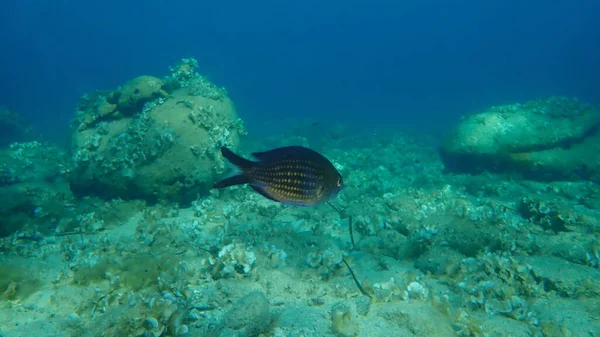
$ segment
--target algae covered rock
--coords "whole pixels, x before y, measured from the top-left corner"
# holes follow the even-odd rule
[[[416,336],[441,337],[447,337],[456,336],[452,327],[452,323],[449,318],[429,305],[421,302],[399,302],[381,308],[378,312],[378,316],[383,317],[396,324],[398,328],[407,330],[411,332]]]
[[[598,155],[597,130],[600,123],[600,112],[592,106],[575,99],[560,97],[552,97],[524,103],[493,107],[484,112],[468,116],[460,123],[441,146],[440,153],[447,168],[461,172],[479,172],[483,171],[516,172],[532,178],[552,180],[557,179],[585,179],[598,174],[600,167],[597,163]]]
[[[47,146],[37,142],[14,143],[7,149],[0,149],[0,237],[6,236],[16,231],[27,229],[34,231],[39,229],[37,225],[43,225],[44,229],[48,230],[65,216],[68,208],[73,199],[66,176],[69,170],[68,159],[65,153],[56,148]]]
[[[0,106],[0,146],[8,145],[13,142],[24,141],[31,138],[30,129],[24,125],[19,115],[6,107]]]
[[[77,104],[75,117],[72,123],[75,128],[81,131],[93,126],[103,121],[120,117],[120,113],[117,109],[114,93],[106,91],[101,91],[97,90],[89,94],[83,95],[79,100]]]
[[[141,111],[146,103],[150,102],[158,98],[164,98],[169,95],[163,88],[164,85],[162,80],[152,76],[139,76],[129,81],[115,91],[102,91],[98,90],[81,97],[77,105],[77,112],[74,121],[75,126],[81,131],[94,126],[103,121],[108,121],[121,118],[123,116],[131,116]]]
[[[597,281],[600,277],[600,271],[594,268],[570,262],[560,258],[551,256],[531,256],[525,259],[526,263],[530,266],[537,279],[544,282],[545,287],[549,290],[554,291],[563,297],[567,298],[590,297],[595,297],[600,291],[600,285]]]
[[[437,275],[443,275],[447,273],[449,269],[459,261],[466,257],[455,250],[448,247],[433,246],[418,258],[415,262],[415,267],[424,272],[428,272]]]
[[[517,170],[524,172],[525,176],[543,180],[557,180],[561,179],[572,180],[577,180],[582,179],[600,182],[600,132],[596,131],[591,134],[580,141],[563,147],[559,147],[537,151],[513,153],[507,154],[506,158],[511,165]]]
[[[163,83],[161,80],[152,76],[139,76],[125,83],[118,91],[116,95],[118,97],[117,106],[120,112],[127,115],[135,113],[142,109],[144,104],[160,97],[165,97],[169,95],[162,89]]]
[[[206,191],[223,172],[225,164],[220,155],[219,147],[225,146],[235,149],[239,142],[239,137],[245,132],[241,121],[238,117],[233,102],[224,94],[218,99],[199,94],[196,87],[215,86],[196,73],[192,79],[187,79],[186,85],[172,90],[168,96],[160,95],[162,81],[141,77],[131,81],[120,89],[119,93],[97,97],[100,107],[119,96],[116,108],[120,113],[111,112],[111,118],[104,118],[77,128],[72,137],[75,168],[71,185],[75,192],[83,194],[94,194],[106,197],[127,199],[138,198],[152,201],[165,200],[187,203]],[[92,113],[98,117],[98,107]],[[147,102],[152,96],[156,99]],[[140,108],[141,101],[146,103]]]
[[[257,336],[262,333],[267,331],[272,322],[272,316],[270,312],[270,306],[268,301],[263,293],[259,291],[255,291],[248,294],[236,301],[231,309],[225,313],[220,327],[221,331],[219,337],[248,337]]]
[[[318,331],[320,337],[332,337],[337,336],[331,328],[331,319],[320,310],[313,307],[298,306],[298,307],[285,308],[278,318],[276,331],[279,330],[283,336],[291,336],[302,333],[307,336]]]
[[[532,308],[538,314],[540,322],[540,327],[544,336],[600,336],[600,322],[598,319],[598,298],[548,298],[541,297],[534,300]]]

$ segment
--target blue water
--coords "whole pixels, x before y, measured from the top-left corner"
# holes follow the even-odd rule
[[[194,57],[200,61],[200,72],[219,85],[227,87],[249,129],[256,132],[273,120],[293,120],[298,116],[315,117],[326,123],[334,121],[350,124],[443,130],[460,116],[493,104],[511,103],[551,95],[575,96],[599,104],[600,54],[600,2],[595,0],[555,1],[521,1],[513,0],[463,1],[428,0],[424,1],[228,1],[79,1],[5,0],[0,11],[0,76],[3,80],[0,101],[33,122],[47,138],[66,140],[77,99],[84,93],[97,89],[111,89],[142,73],[162,77],[181,57]]]

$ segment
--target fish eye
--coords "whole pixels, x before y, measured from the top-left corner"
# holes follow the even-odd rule
[[[341,176],[339,179],[338,177],[337,183],[337,187],[341,187],[343,183]]]

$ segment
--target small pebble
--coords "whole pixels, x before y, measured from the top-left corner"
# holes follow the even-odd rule
[[[146,328],[150,330],[155,329],[157,329],[159,325],[158,321],[153,317],[149,317],[145,319],[144,324]]]
[[[177,328],[176,335],[179,336],[183,336],[189,333],[189,329],[187,325],[181,325],[181,326]]]

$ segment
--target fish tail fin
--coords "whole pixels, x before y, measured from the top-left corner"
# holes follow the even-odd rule
[[[236,175],[222,180],[214,184],[212,188],[223,188],[231,186],[245,184],[250,183],[250,179],[244,172],[249,169],[253,167],[256,163],[250,160],[244,158],[236,154],[232,151],[226,147],[222,147],[221,152],[224,158],[225,158],[234,165],[239,168],[242,172]]]
[[[240,175],[236,175],[222,180],[214,184],[213,187],[218,189],[236,185],[245,184],[250,182],[248,178],[245,175],[241,174]]]
[[[256,163],[250,160],[244,158],[236,154],[232,151],[226,147],[222,147],[221,152],[224,158],[225,158],[234,165],[243,170],[253,167]]]

